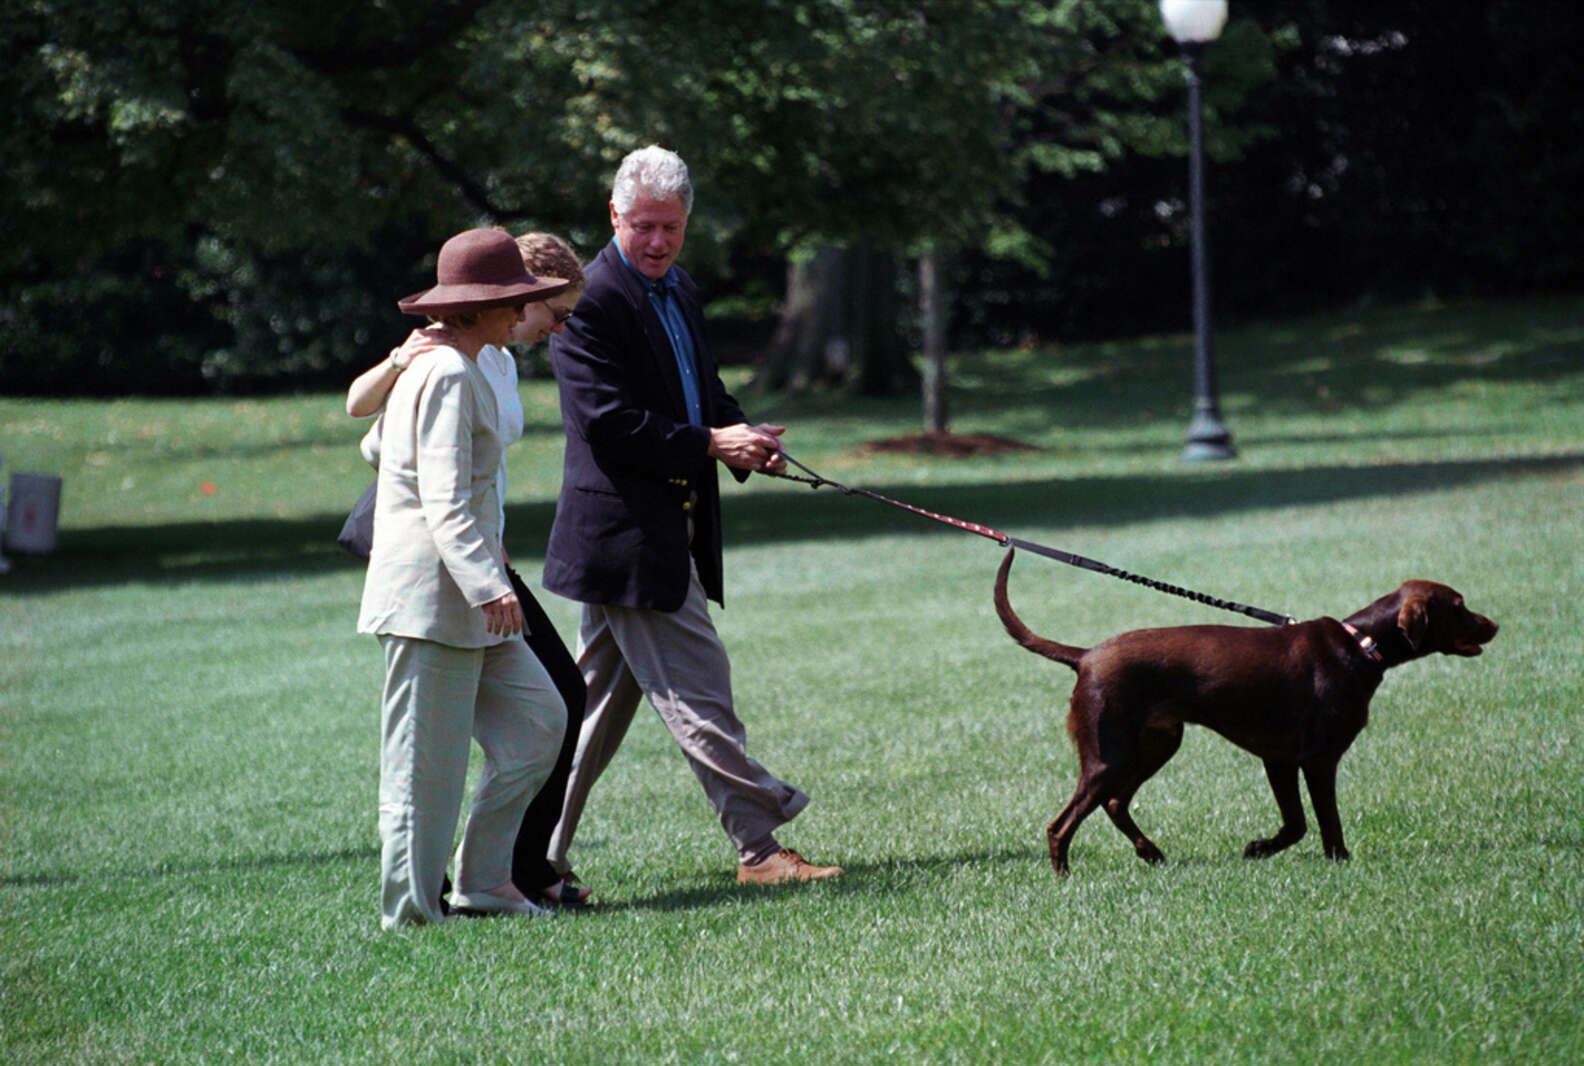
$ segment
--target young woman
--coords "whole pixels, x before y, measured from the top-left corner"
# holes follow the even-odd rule
[[[515,843],[511,880],[537,904],[571,910],[586,908],[590,893],[571,876],[564,878],[546,860],[550,837],[560,815],[564,791],[576,746],[586,694],[581,672],[548,618],[517,573],[508,566],[507,573],[525,616],[524,637],[528,647],[548,672],[569,713],[554,768],[525,813]],[[575,251],[565,240],[552,234],[535,232],[517,237],[515,243],[529,274],[567,280],[569,286],[547,299],[529,304],[508,337],[513,344],[533,345],[562,330],[583,290],[582,272]],[[358,378],[348,390],[347,409],[355,418],[378,414],[398,379],[417,357],[451,340],[444,323],[415,331],[402,346]],[[477,360],[495,395],[499,417],[498,432],[507,447],[523,434],[523,415],[515,359],[503,346],[488,345],[478,351]],[[502,502],[500,521],[503,530],[506,471],[503,454],[497,478],[497,494]]]

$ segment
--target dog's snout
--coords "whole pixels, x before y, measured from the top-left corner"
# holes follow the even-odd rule
[[[1458,632],[1453,641],[1452,653],[1467,656],[1477,656],[1482,653],[1484,645],[1493,640],[1499,629],[1497,623],[1487,617],[1465,609],[1457,627]]]

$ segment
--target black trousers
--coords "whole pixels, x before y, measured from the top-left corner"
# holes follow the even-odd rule
[[[561,816],[565,792],[585,710],[587,691],[580,669],[540,605],[516,572],[508,567],[508,576],[520,602],[525,620],[524,639],[547,672],[566,705],[566,731],[555,766],[526,811],[515,843],[512,866],[512,882],[530,896],[561,879],[547,859],[549,840]]]

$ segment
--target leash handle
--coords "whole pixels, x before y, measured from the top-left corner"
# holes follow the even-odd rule
[[[809,485],[813,489],[827,486],[838,489],[845,495],[859,495],[995,541],[1003,546],[1016,547],[1079,568],[1111,576],[1212,607],[1242,614],[1277,626],[1295,624],[1296,618],[1259,608],[1221,599],[1125,571],[1086,557],[1010,536],[990,527],[935,512],[861,488],[853,488],[823,477],[790,455],[782,447],[778,453],[789,463],[805,473],[807,477],[781,473],[772,476]]]

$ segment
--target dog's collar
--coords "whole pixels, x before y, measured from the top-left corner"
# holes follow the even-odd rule
[[[1363,633],[1351,624],[1344,621],[1340,623],[1346,631],[1353,637],[1367,657],[1377,662],[1381,661],[1382,657],[1376,641],[1370,636]]]

